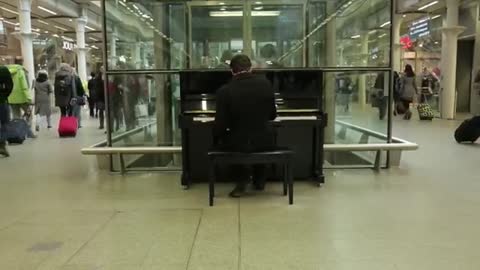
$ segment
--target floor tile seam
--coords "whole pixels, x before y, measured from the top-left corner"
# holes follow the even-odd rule
[[[242,200],[238,199],[237,208],[237,212],[238,230],[238,255],[237,270],[241,270],[242,251],[242,246],[241,225],[241,201]]]
[[[94,231],[90,237],[70,256],[63,264],[62,267],[64,267],[77,255],[102,231],[106,228],[109,223],[116,217],[119,212],[120,211],[114,211],[111,215],[98,229]]]
[[[191,261],[197,240],[197,239],[204,214],[204,210],[202,209],[200,209],[200,214],[199,219],[197,224],[196,229],[192,242],[188,256],[185,268],[187,270],[189,269]]]
[[[14,220],[14,221],[9,224],[4,226],[5,227],[0,227],[0,232],[7,230],[12,227],[18,224],[22,224],[22,220],[26,218],[31,215],[33,215],[34,211],[29,211],[29,213],[19,218]]]

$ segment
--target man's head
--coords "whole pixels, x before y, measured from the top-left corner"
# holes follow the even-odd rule
[[[239,54],[234,56],[231,60],[230,65],[233,75],[235,75],[243,73],[247,73],[251,72],[252,64],[250,59],[247,55]]]

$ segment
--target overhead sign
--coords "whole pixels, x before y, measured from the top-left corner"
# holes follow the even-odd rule
[[[413,44],[411,38],[407,35],[408,36],[404,36],[400,38],[400,44],[401,44],[403,49],[409,49],[413,47]]]
[[[72,43],[73,42],[63,41],[63,47],[62,47],[63,49],[72,51],[73,50],[76,48],[76,44]]]
[[[430,18],[426,17],[425,17],[412,23],[409,30],[409,35],[412,40],[414,40],[430,35]]]

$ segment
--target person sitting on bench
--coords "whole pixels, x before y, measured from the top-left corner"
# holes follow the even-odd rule
[[[277,114],[276,109],[274,91],[271,84],[266,78],[252,74],[252,63],[248,56],[240,54],[233,57],[231,61],[230,66],[234,79],[219,89],[217,93],[215,122],[214,125],[214,139],[216,148],[222,151],[239,152],[256,152],[274,150],[274,133],[273,128],[269,126],[268,122],[275,119]],[[236,165],[231,168],[231,174],[236,182],[236,187],[229,195],[236,198],[245,195],[249,174],[249,169],[241,165]],[[265,183],[265,166],[257,165],[253,169],[253,173],[254,185],[257,190],[263,190]]]

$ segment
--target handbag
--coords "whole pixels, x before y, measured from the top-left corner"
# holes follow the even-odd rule
[[[135,113],[136,117],[148,117],[148,105],[146,104],[138,104],[136,105],[135,106]]]
[[[78,106],[83,106],[86,104],[86,100],[85,96],[78,96],[77,92],[76,83],[76,79],[75,75],[72,75],[72,82],[73,96],[71,100],[70,101],[70,105],[73,106],[77,105]]]

